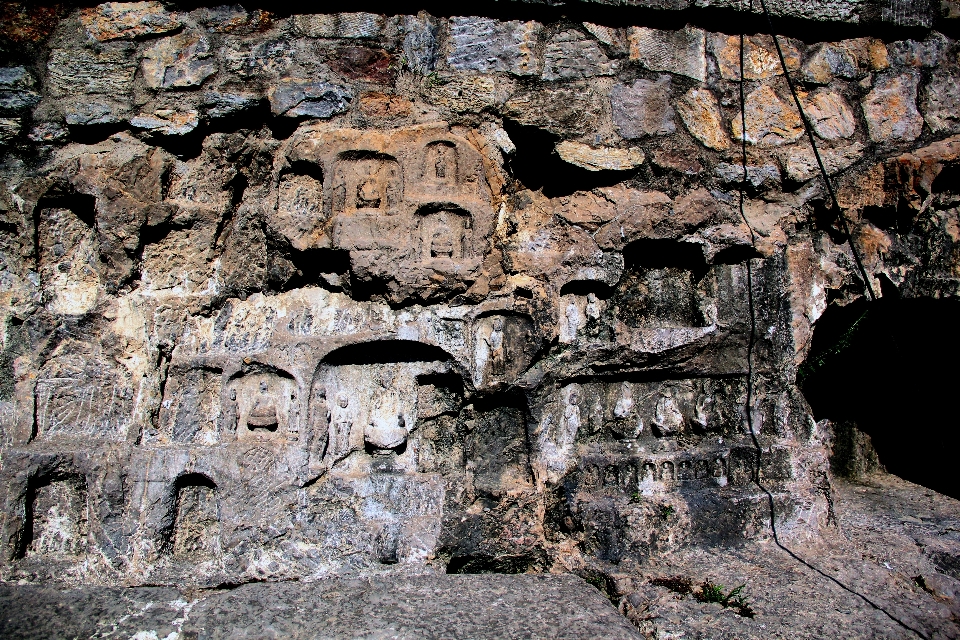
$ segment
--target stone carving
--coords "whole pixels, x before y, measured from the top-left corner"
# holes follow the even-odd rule
[[[110,440],[125,440],[132,424],[134,392],[122,371],[101,358],[65,353],[51,359],[40,370],[36,386],[36,437],[41,440],[87,438]]]
[[[222,372],[218,370],[191,369],[170,376],[164,388],[164,395],[159,411],[160,437],[163,441],[184,443],[213,444],[219,441],[221,424],[230,424],[229,430],[236,430],[235,388],[229,392],[234,396],[232,400],[228,399],[227,406],[222,409],[220,401]]]
[[[296,383],[291,379],[272,372],[261,372],[244,375],[230,382],[228,394],[236,393],[237,417],[237,440],[288,439],[298,439],[300,414]]]
[[[40,214],[39,234],[41,251],[40,260],[40,274],[50,311],[56,314],[79,315],[90,311],[96,303],[101,284],[98,268],[99,259],[95,252],[96,236],[94,229],[69,209],[44,209]]]
[[[589,292],[585,295],[567,294],[561,297],[561,322],[559,330],[559,339],[561,343],[568,344],[575,343],[579,334],[597,326],[604,309],[604,302],[600,300],[595,292]]]
[[[219,554],[220,517],[215,485],[207,477],[191,474],[177,479],[173,523],[167,550],[180,561],[205,561]]]
[[[444,125],[397,130],[391,133],[306,128],[299,130],[279,152],[280,165],[314,166],[323,179],[323,210],[313,218],[320,222],[309,231],[285,233],[295,248],[328,247],[350,251],[353,275],[360,280],[376,279],[397,282],[396,297],[422,296],[422,290],[461,290],[476,277],[494,222],[490,188],[486,181],[482,156],[466,140],[449,132]],[[282,211],[278,211],[278,227],[289,228]],[[430,278],[438,271],[444,274],[444,279]],[[278,189],[285,178],[279,176]]]
[[[491,315],[480,318],[476,326],[474,337],[473,382],[477,387],[494,386],[512,381],[526,366],[534,346],[531,323],[526,317],[513,315]]]
[[[45,480],[39,483],[27,494],[28,512],[25,524],[23,555],[29,558],[40,556],[59,558],[82,555],[86,553],[89,528],[87,498],[83,480],[77,476]]]
[[[814,422],[797,382],[815,331],[869,298],[845,237],[821,216],[822,184],[769,38],[747,37],[746,131],[739,131],[738,36],[614,23],[622,9],[611,8],[605,25],[564,21],[531,5],[544,24],[483,17],[341,15],[281,16],[233,7],[115,3],[84,11],[62,2],[34,37],[26,8],[17,65],[0,72],[0,437],[1,539],[0,580],[198,587],[404,572],[576,572],[610,581],[683,546],[766,536],[770,502],[755,486],[757,456],[785,541],[831,529],[828,424]],[[873,289],[939,302],[958,296],[957,201],[956,45],[947,35],[884,44],[862,20],[863,36],[832,44],[781,40],[792,76],[817,86],[801,99]],[[740,137],[751,143],[741,211]]]

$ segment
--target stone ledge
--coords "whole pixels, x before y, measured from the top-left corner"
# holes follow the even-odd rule
[[[602,638],[613,640],[640,638],[630,623],[596,590],[574,575],[481,575],[395,576],[353,580],[333,579],[314,582],[254,583],[223,591],[202,592],[192,598],[170,588],[123,589],[88,587],[69,591],[8,584],[0,585],[0,637],[12,639],[86,637],[111,637],[157,640],[272,638],[389,638],[393,639],[468,638],[474,639],[517,638],[571,639]]]

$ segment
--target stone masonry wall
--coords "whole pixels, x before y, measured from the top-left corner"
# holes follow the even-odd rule
[[[827,536],[832,528],[827,425],[815,423],[795,382],[816,322],[829,305],[845,305],[867,294],[849,245],[836,220],[770,36],[748,33],[744,41],[744,105],[740,101],[740,36],[692,23],[675,31],[636,25],[458,15],[347,13],[284,15],[236,6],[189,7],[136,2],[49,8],[5,4],[0,85],[0,520],[0,570],[4,579],[79,583],[207,585],[382,572],[607,571],[690,545],[728,545],[770,535],[767,495],[754,483],[757,452],[747,424],[748,409],[761,450],[759,478],[772,495],[783,539]],[[913,39],[865,36],[831,42],[780,37],[786,62],[877,295],[956,297],[960,278],[957,164],[960,152],[960,71],[957,42],[934,30]],[[741,139],[746,138],[747,180],[741,170]]]

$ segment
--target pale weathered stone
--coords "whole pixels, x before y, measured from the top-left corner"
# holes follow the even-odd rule
[[[936,133],[945,132],[957,132],[960,128],[960,73],[955,69],[934,71],[922,92],[921,108],[925,121],[932,131]]]
[[[649,135],[663,135],[673,133],[677,127],[674,121],[674,111],[671,105],[671,82],[669,76],[662,76],[655,82],[641,79],[636,81],[631,85],[615,85],[611,94],[611,106],[613,119],[621,136],[630,139],[639,138]]]
[[[356,13],[320,14],[297,15],[293,17],[293,22],[296,29],[305,35],[312,37],[329,38],[369,39],[379,37],[384,27],[384,17],[378,14],[362,12]]]
[[[460,75],[452,76],[444,76],[436,80],[429,81],[424,91],[432,103],[438,104],[456,112],[481,111],[486,108],[503,106],[510,97],[513,89],[513,83],[505,78],[484,74],[472,74],[466,78]]]
[[[52,95],[57,97],[72,96],[79,94],[98,94],[114,97],[122,97],[131,91],[137,64],[134,54],[135,48],[126,43],[101,46],[97,50],[85,49],[53,49],[47,63],[49,87]]]
[[[557,34],[547,43],[544,53],[543,72],[542,77],[546,80],[576,79],[602,75],[610,75],[616,71],[617,65],[606,56],[597,43],[577,30],[567,30]]]
[[[34,90],[35,82],[33,77],[23,66],[0,68],[0,111],[21,111],[35,105],[40,99],[40,94]]]
[[[707,89],[694,88],[689,90],[677,103],[677,110],[689,132],[698,140],[711,149],[720,150],[728,148],[730,143],[724,127],[719,104],[715,96]]]
[[[451,69],[485,72],[508,72],[518,75],[536,75],[540,73],[540,63],[535,51],[537,35],[542,27],[539,23],[514,21],[503,22],[483,17],[452,17],[449,22],[449,35],[446,59]]]
[[[207,38],[199,34],[189,32],[162,39],[144,51],[143,60],[141,64],[143,75],[148,85],[153,88],[181,88],[199,86],[217,70]]]
[[[376,38],[381,34],[384,26],[384,18],[382,15],[366,12],[358,12],[354,13],[344,13],[338,14],[338,23],[337,34],[339,37],[356,39],[361,38]]]
[[[166,33],[181,27],[180,19],[166,11],[160,2],[150,1],[148,2],[108,2],[94,7],[81,10],[80,19],[89,34],[100,42],[117,39],[131,39],[143,36]]]
[[[861,103],[871,139],[876,142],[909,141],[919,138],[923,125],[923,119],[916,107],[917,90],[919,78],[916,73],[888,74],[878,76],[874,87]]]
[[[852,110],[840,94],[827,90],[819,90],[801,99],[805,114],[811,123],[816,134],[827,141],[851,137],[855,131],[855,120]]]
[[[783,152],[781,158],[788,178],[798,182],[804,182],[820,175],[821,171],[812,150],[807,146],[799,145]],[[828,174],[832,175],[849,167],[860,160],[864,154],[864,146],[858,142],[831,149],[818,149],[820,155]]]
[[[583,23],[584,28],[600,42],[610,47],[619,54],[627,53],[629,49],[629,44],[626,36],[623,30],[603,25],[587,22]]]
[[[504,114],[523,124],[540,127],[557,132],[568,131],[573,132],[577,135],[595,135],[609,109],[609,100],[603,88],[587,82],[553,84],[534,90],[517,91],[504,105]]]
[[[706,36],[703,30],[687,26],[681,31],[669,31],[639,27],[632,27],[628,34],[630,45],[630,60],[639,62],[642,66],[654,71],[663,71],[686,76],[702,82],[706,77]]]
[[[69,100],[62,106],[66,123],[71,126],[80,125],[95,125],[119,123],[124,112],[123,107],[111,101],[101,100]]]
[[[436,63],[438,48],[438,43],[437,39],[439,26],[435,18],[423,12],[415,16],[404,16],[402,26],[404,35],[403,46],[403,54],[406,60],[406,66],[415,73],[426,75],[434,70]]]
[[[780,171],[777,165],[746,165],[746,182],[754,187],[767,186],[780,183],[781,178]],[[744,182],[744,169],[741,164],[721,163],[715,167],[714,173],[725,183],[739,183]]]
[[[193,110],[183,112],[170,109],[159,109],[150,114],[140,114],[130,119],[130,124],[137,128],[144,129],[157,134],[171,136],[184,135],[194,130],[199,124],[199,115],[197,111]]]
[[[857,60],[849,48],[830,43],[824,43],[818,47],[812,56],[803,64],[801,76],[804,81],[817,84],[829,84],[834,77],[855,78],[858,74],[858,65]]]
[[[760,146],[777,146],[797,141],[803,134],[804,130],[800,116],[794,105],[781,99],[769,85],[763,85],[746,96],[745,120],[746,132],[744,136],[740,114],[736,115],[732,120],[733,133],[735,138],[745,137],[748,143]]]
[[[254,108],[259,105],[263,98],[259,95],[247,93],[224,93],[212,91],[208,91],[203,94],[200,105],[202,111],[205,116],[212,119],[232,116]]]
[[[337,37],[338,33],[338,18],[337,14],[325,13],[314,13],[305,15],[299,14],[292,17],[292,23],[297,30],[304,35],[312,37],[325,38],[330,38]]]
[[[559,156],[565,161],[576,166],[592,171],[609,170],[626,170],[633,169],[641,165],[644,160],[644,154],[640,149],[596,148],[583,144],[570,141],[563,141],[557,145],[556,150]]]
[[[744,77],[748,80],[762,80],[783,74],[783,69],[772,38],[769,34],[744,37]],[[713,49],[716,56],[721,76],[726,79],[737,81],[740,77],[740,37],[715,34],[711,39]],[[778,36],[788,70],[792,73],[800,69],[801,57],[799,50],[789,39]]]
[[[891,61],[897,65],[929,68],[938,66],[945,61],[947,53],[951,48],[953,43],[942,34],[933,31],[924,41],[908,40],[893,42],[887,47]]]
[[[343,86],[326,82],[297,81],[291,80],[270,89],[268,93],[272,112],[277,115],[296,117],[328,118],[347,110],[353,97],[352,92]]]

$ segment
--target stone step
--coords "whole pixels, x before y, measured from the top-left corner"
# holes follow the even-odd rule
[[[370,639],[477,639],[527,638],[628,640],[641,637],[600,592],[574,575],[481,575],[398,575],[353,579],[331,579],[312,582],[250,583],[234,588],[201,592],[189,597],[172,588],[130,588],[85,587],[69,590],[15,584],[0,584],[0,638],[31,639],[108,637],[141,640],[196,640],[272,638],[309,639],[359,638]]]

